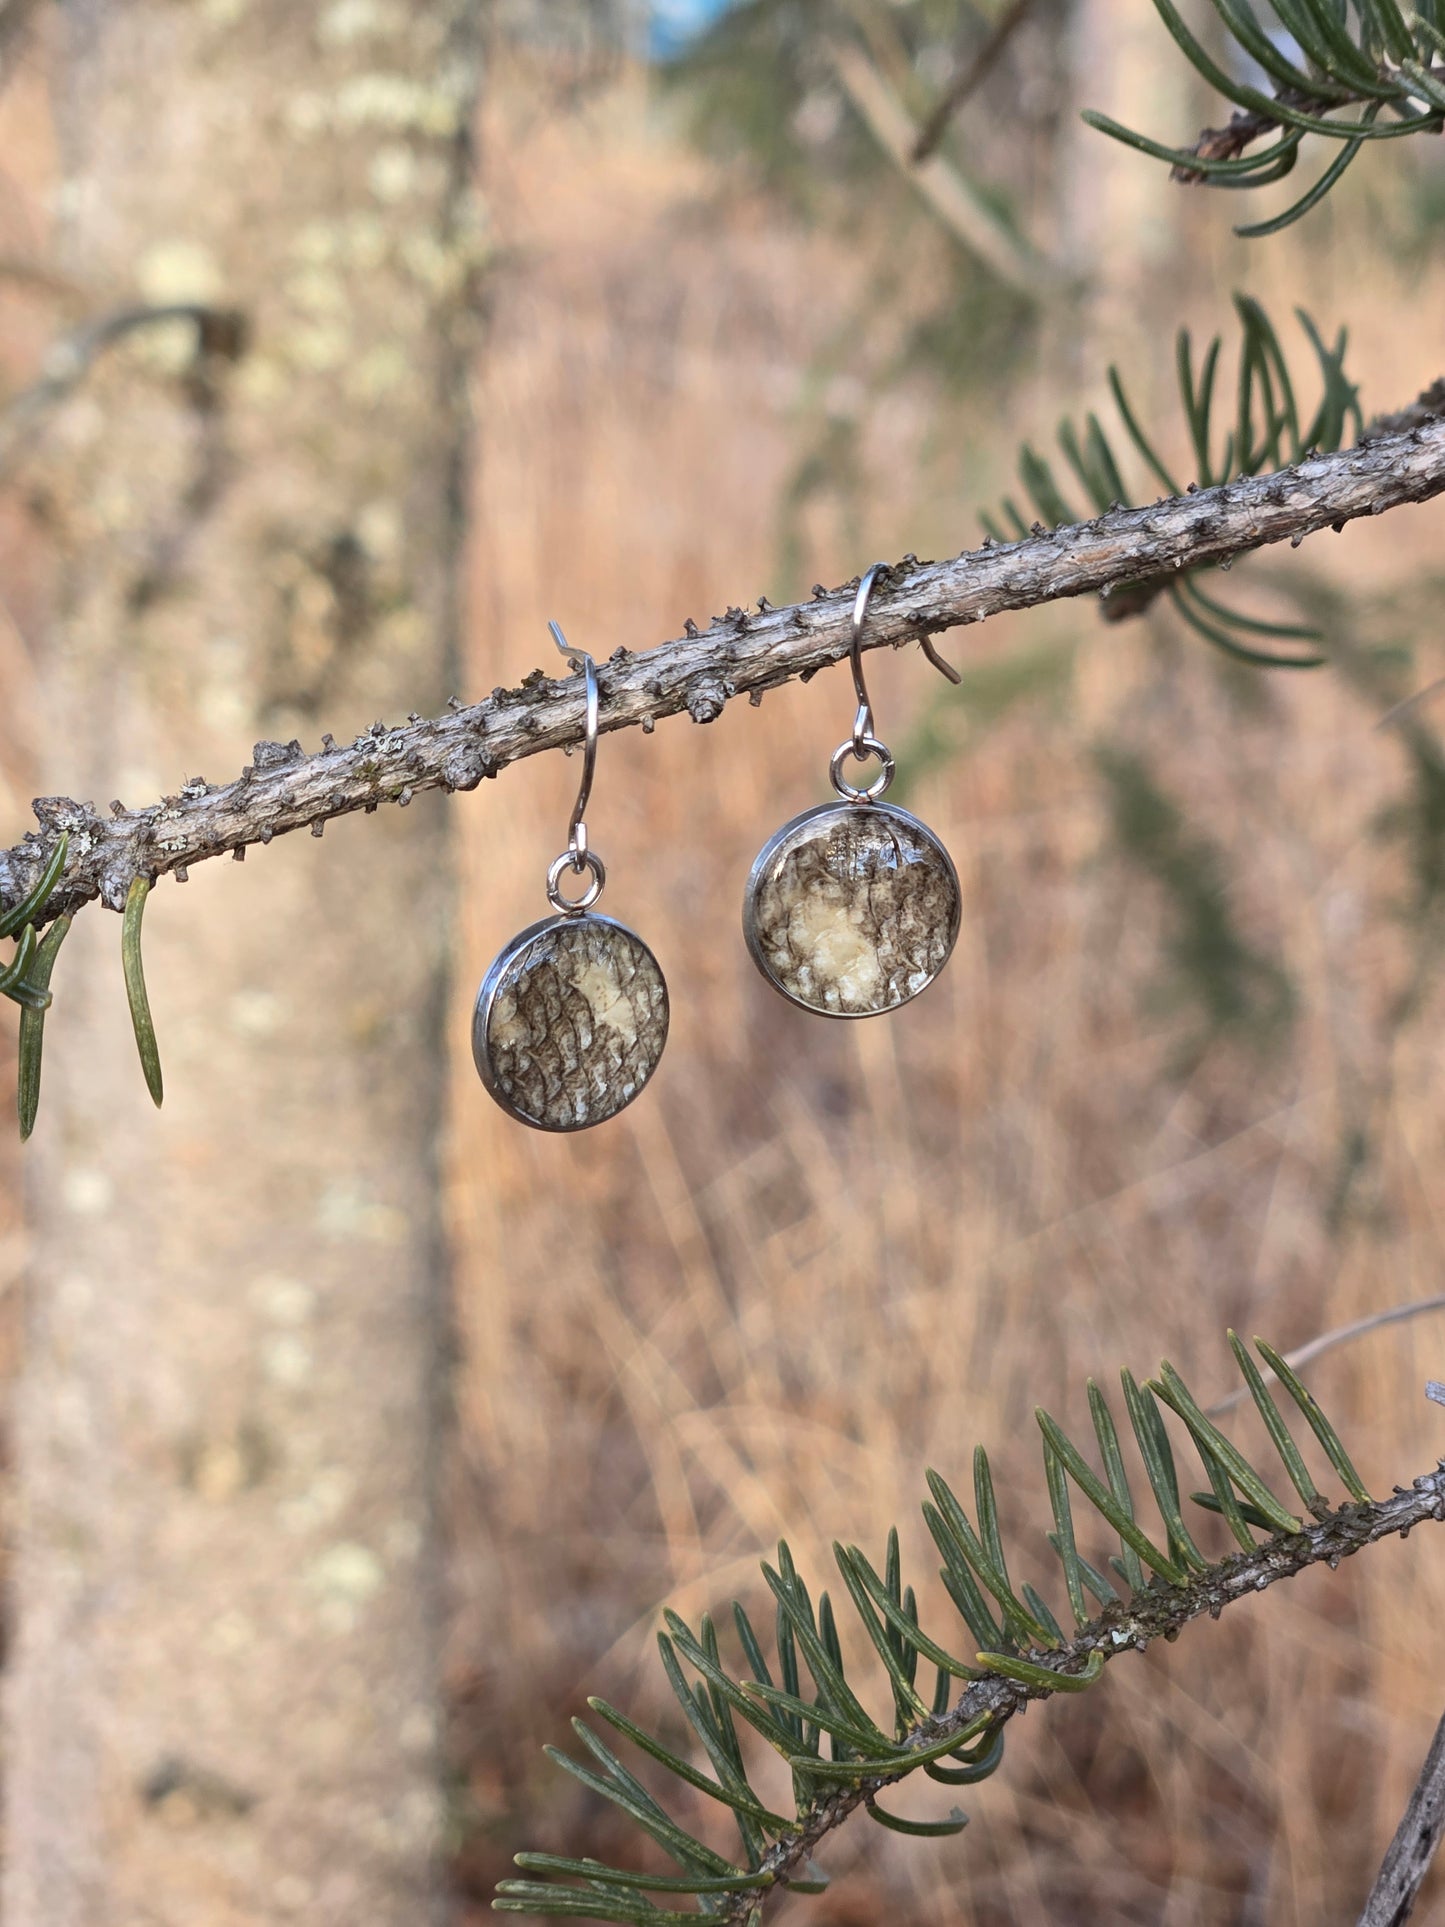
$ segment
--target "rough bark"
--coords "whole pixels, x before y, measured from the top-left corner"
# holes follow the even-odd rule
[[[12,901],[34,884],[61,829],[71,833],[71,854],[50,906],[52,916],[98,899],[119,910],[135,875],[185,874],[198,863],[309,825],[315,834],[331,819],[393,801],[405,805],[424,790],[470,790],[518,758],[582,741],[584,706],[580,679],[553,681],[537,670],[518,690],[497,689],[484,702],[391,728],[378,722],[351,742],[307,754],[298,741],[258,743],[253,764],[224,786],[195,777],[160,804],[131,810],[113,802],[109,817],[67,796],[40,799],[35,808],[44,828],[0,856],[0,896]],[[933,563],[906,556],[874,598],[863,647],[896,646],[1003,612],[1094,592],[1106,598],[1129,585],[1230,558],[1445,492],[1445,420],[1429,415],[1411,426],[1273,474],[1250,478]],[[686,711],[698,722],[712,722],[735,695],[751,696],[836,662],[848,651],[854,584],[795,606],[729,611],[708,626],[636,655],[619,649],[601,673],[601,730],[621,729]]]
[[[43,1139],[31,1164],[35,1242],[17,1430],[16,1642],[6,1688],[6,1927],[101,1927],[101,1923],[418,1922],[439,1917],[438,1564],[433,1494],[443,1293],[435,1172],[441,1084],[437,1024],[448,885],[442,812],[420,808],[326,852],[263,871],[177,920],[152,906],[146,959],[173,1088],[164,1114],[148,1109],[120,1005],[114,925],[84,919],[56,971],[70,1021],[48,1035]],[[462,326],[471,254],[466,161],[477,39],[469,0],[292,7],[279,0],[79,0],[64,11],[57,73],[66,160],[62,254],[115,303],[222,305],[247,317],[246,352],[196,356],[195,325],[144,329],[116,345],[49,425],[47,463],[26,473],[58,555],[56,607],[45,650],[50,772],[105,797],[251,734],[289,734],[326,705],[368,714],[444,697],[450,674],[463,455]]]
[[[1402,1927],[1411,1915],[1445,1829],[1445,1718],[1438,1726],[1418,1780],[1357,1927]]]

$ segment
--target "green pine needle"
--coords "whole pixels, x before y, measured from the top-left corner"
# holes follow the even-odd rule
[[[1445,40],[1434,23],[1417,13],[1407,20],[1394,0],[1361,0],[1352,13],[1332,0],[1274,0],[1274,14],[1305,57],[1303,66],[1290,58],[1266,31],[1247,0],[1213,0],[1223,34],[1233,45],[1235,57],[1220,64],[1189,27],[1171,0],[1154,0],[1156,12],[1188,62],[1219,95],[1260,120],[1262,130],[1280,129],[1280,139],[1229,158],[1212,158],[1152,139],[1091,110],[1082,115],[1089,126],[1172,167],[1180,178],[1222,187],[1256,188],[1284,177],[1293,168],[1301,141],[1308,135],[1342,144],[1339,153],[1304,194],[1272,218],[1236,228],[1237,235],[1255,238],[1273,234],[1300,219],[1327,198],[1365,143],[1440,131],[1445,124]],[[1276,91],[1268,94],[1235,76],[1249,66],[1262,70]],[[1378,118],[1387,107],[1394,118],[1381,123]]]
[[[1312,450],[1338,450],[1348,429],[1363,432],[1357,390],[1343,369],[1345,336],[1329,347],[1307,313],[1296,311],[1319,382],[1319,397],[1307,422],[1301,416],[1296,387],[1278,332],[1256,299],[1237,293],[1233,302],[1239,333],[1237,374],[1228,398],[1220,373],[1223,338],[1215,335],[1197,358],[1190,332],[1181,328],[1176,340],[1175,381],[1190,453],[1192,488],[1214,486],[1295,463]],[[1071,420],[1061,421],[1055,437],[1065,462],[1095,513],[1140,504],[1145,491],[1128,488],[1124,475],[1139,464],[1173,497],[1184,493],[1175,471],[1160,452],[1161,439],[1147,430],[1116,366],[1107,378],[1124,437],[1116,449],[1093,412],[1086,416],[1083,435]],[[1280,641],[1319,645],[1320,631],[1303,624],[1275,622],[1221,602],[1200,588],[1201,568],[1140,585],[1140,611],[1163,592],[1185,625],[1225,655],[1256,667],[1314,669],[1328,659],[1317,648],[1284,653],[1268,645]],[[981,516],[985,531],[996,543],[1025,538],[1031,529],[1024,510],[1032,507],[1040,526],[1059,527],[1078,521],[1078,510],[1044,456],[1025,442],[1017,460],[1026,509],[1005,498],[1001,517]],[[1318,183],[1287,218],[1294,218],[1328,189]],[[1342,171],[1359,141],[1345,148],[1335,170]]]
[[[141,951],[143,914],[150,887],[149,879],[138,875],[131,883],[124,912],[122,938],[123,971],[133,1029],[147,1087],[157,1108],[163,1103],[163,1081],[157,1043],[145,983]]]
[[[517,1865],[535,1878],[502,1882],[494,1905],[501,1911],[648,1924],[762,1916],[766,1890],[821,1891],[824,1880],[804,1849],[860,1804],[886,1829],[920,1838],[958,1833],[966,1821],[957,1810],[945,1820],[907,1820],[876,1804],[878,1794],[917,1773],[951,1788],[980,1782],[1001,1767],[1006,1723],[1020,1698],[1081,1693],[1095,1683],[1112,1653],[1146,1643],[1180,1598],[1189,1618],[1233,1564],[1207,1562],[1182,1519],[1177,1468],[1162,1404],[1191,1436],[1212,1488],[1191,1495],[1197,1505],[1224,1518],[1246,1556],[1271,1548],[1299,1550],[1302,1525],[1274,1495],[1265,1475],[1217,1426],[1168,1363],[1142,1387],[1126,1370],[1121,1379],[1137,1459],[1162,1515],[1168,1550],[1162,1551],[1137,1522],[1123,1442],[1103,1394],[1091,1381],[1087,1401],[1105,1472],[1100,1477],[1054,1419],[1039,1412],[1046,1486],[1068,1608],[1084,1633],[1072,1644],[1059,1627],[1056,1607],[1027,1584],[1013,1591],[989,1460],[980,1449],[973,1462],[976,1529],[945,1480],[931,1472],[924,1518],[944,1560],[943,1584],[977,1650],[970,1664],[956,1657],[943,1630],[923,1627],[896,1531],[890,1532],[881,1571],[855,1546],[834,1545],[848,1601],[893,1698],[897,1737],[885,1735],[855,1691],[843,1633],[826,1592],[815,1606],[785,1542],[763,1573],[778,1610],[774,1657],[740,1604],[732,1612],[743,1669],[735,1675],[708,1617],[695,1633],[672,1611],[658,1642],[663,1668],[701,1758],[695,1763],[599,1698],[589,1701],[595,1714],[687,1793],[729,1807],[739,1831],[746,1866],[735,1865],[689,1831],[590,1727],[573,1722],[590,1762],[548,1752],[575,1780],[630,1819],[678,1868],[660,1876],[552,1854],[519,1854]],[[1326,1521],[1330,1514],[1262,1371],[1231,1332],[1230,1347],[1275,1456],[1307,1510]],[[1291,1367],[1270,1347],[1256,1340],[1260,1355],[1298,1408],[1356,1503],[1368,1498],[1337,1434]],[[761,1797],[752,1777],[759,1739],[791,1768],[796,1811],[790,1814]],[[1105,1561],[1118,1586],[1084,1552],[1101,1528],[1121,1547]],[[920,1657],[938,1669],[932,1705],[926,1708],[915,1682]],[[694,1896],[694,1912],[666,1912],[648,1894]],[[1276,413],[1288,414],[1290,399],[1275,373]],[[1086,1621],[1087,1595],[1100,1604],[1100,1617]],[[963,1682],[959,1704],[950,1706],[954,1680]],[[833,1757],[819,1757],[824,1734]],[[1195,395],[1209,385],[1205,365]]]
[[[980,1666],[1028,1687],[1050,1692],[1078,1693],[1084,1691],[1099,1678],[1105,1663],[1103,1654],[1097,1651],[1091,1654],[1083,1670],[1076,1674],[1067,1673],[1012,1656],[982,1653],[977,1656]]]
[[[0,937],[8,937],[27,924],[37,921],[64,868],[68,849],[68,832],[62,833],[36,884],[30,893],[7,912],[0,914]]]
[[[947,1820],[931,1822],[910,1821],[888,1813],[870,1801],[866,1809],[873,1820],[891,1831],[917,1838],[931,1838],[952,1836],[962,1832],[967,1823],[967,1817],[956,1807]]]
[[[1314,1398],[1282,1356],[1263,1340],[1255,1337],[1256,1348],[1292,1397],[1308,1422],[1350,1495],[1356,1502],[1369,1503],[1370,1496],[1334,1428],[1325,1417]]]
[[[21,1141],[30,1138],[36,1121],[40,1090],[44,1026],[46,1011],[44,1007],[27,1006],[22,1008],[19,1023],[17,1107]],[[49,982],[60,949],[74,921],[68,914],[55,921],[38,947],[29,980],[32,986],[49,1000]]]

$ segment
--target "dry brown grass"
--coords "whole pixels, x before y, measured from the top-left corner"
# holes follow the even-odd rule
[[[1403,1024],[1394,1007],[1412,968],[1399,857],[1371,827],[1404,778],[1400,746],[1344,676],[1243,683],[1207,655],[1065,609],[972,631],[953,653],[992,662],[1047,641],[1075,649],[1068,683],[982,729],[950,710],[959,752],[914,798],[957,855],[969,909],[956,958],[936,992],[885,1024],[827,1025],[786,1009],[753,974],[737,926],[742,876],[765,835],[820,793],[826,758],[852,714],[845,680],[829,675],[698,732],[681,723],[603,746],[592,828],[612,873],[607,904],[653,942],[673,986],[674,1033],[655,1089],[617,1124],[576,1142],[524,1133],[486,1103],[464,1049],[474,980],[504,938],[542,912],[541,875],[563,840],[574,769],[556,760],[526,762],[456,810],[464,888],[452,1033],[457,1040],[451,1190],[464,1365],[456,1559],[455,1742],[470,1825],[461,1868],[480,1904],[518,1845],[606,1846],[607,1828],[537,1756],[591,1689],[641,1710],[659,1705],[650,1636],[663,1598],[689,1613],[760,1591],[755,1564],[782,1531],[818,1580],[834,1535],[876,1548],[896,1519],[915,1575],[932,1569],[917,1509],[926,1464],[963,1478],[973,1441],[988,1441],[1016,1538],[1040,1529],[1045,1511],[1030,1409],[1039,1400],[1079,1427],[1084,1377],[1171,1356],[1202,1390],[1224,1389],[1226,1323],[1292,1344],[1358,1313],[1440,1290],[1440,998],[1432,992]],[[632,79],[560,115],[526,74],[499,81],[487,165],[503,254],[477,402],[482,444],[470,694],[546,660],[548,615],[597,652],[659,638],[750,593],[781,594],[778,523],[815,356],[867,264],[733,197],[648,114]],[[961,1842],[900,1844],[875,1831],[831,1846],[832,1894],[789,1911],[817,1927],[1099,1922],[1299,1924],[1351,1920],[1439,1711],[1442,1549],[1426,1534],[1335,1574],[1315,1573],[1023,1723]],[[1294,976],[1299,1018],[1274,1058],[1222,1041],[1180,1071],[1181,1018],[1150,1008],[1162,931],[1158,895],[1113,856],[1093,745],[1138,746],[1229,853],[1241,923]],[[804,517],[804,577],[839,580],[877,552],[945,552],[972,536],[971,505],[1001,479],[1010,436],[1049,422],[1070,383],[1042,356],[1021,395],[949,414],[917,383],[872,418],[864,511],[824,500]],[[1441,279],[1408,287],[1383,271],[1362,300],[1358,242],[1369,204],[1343,200],[1314,219],[1303,248],[1251,257],[1251,285],[1354,320],[1369,398],[1389,405],[1437,373]],[[1439,1320],[1379,1333],[1311,1374],[1377,1483],[1409,1473],[1441,1449],[1419,1391],[1445,1340]],[[1193,267],[1155,288],[1167,333],[1184,292],[1211,328],[1242,265],[1213,206],[1188,203]],[[1338,573],[1378,581],[1439,551],[1439,507],[1348,535],[1319,558]],[[1138,355],[1155,232],[1112,260],[1096,323],[1109,351]],[[25,650],[0,616],[0,771],[23,793]],[[916,655],[872,670],[884,731],[900,746],[938,691]],[[0,1295],[20,1268],[14,1169],[0,1169]],[[6,380],[20,380],[55,320],[42,309],[6,337]],[[24,245],[35,204],[0,185],[0,239]],[[1342,1216],[1335,1208],[1348,1138],[1361,1129],[1368,1150]],[[0,541],[8,597],[26,580],[19,520]],[[1424,634],[1416,681],[1439,674],[1439,634]],[[44,115],[12,90],[15,140]]]
[[[0,353],[0,392],[8,394],[31,380],[55,327],[56,292],[42,270],[46,223],[44,196],[54,171],[53,140],[44,75],[38,59],[28,54],[0,93]],[[38,725],[34,647],[43,582],[43,564],[36,554],[33,528],[24,504],[10,491],[0,496],[0,777],[0,819],[16,825],[26,817],[25,800],[33,793]],[[21,1354],[22,1322],[21,1296],[27,1249],[22,1193],[22,1156],[8,1113],[0,1133],[0,1486],[9,1487],[8,1402]],[[16,1072],[16,1028],[13,1021],[0,1022],[0,1091],[14,1091]],[[0,1630],[0,1658],[10,1635],[10,1612]],[[0,1561],[8,1558],[8,1544],[0,1548]],[[6,1003],[6,1018],[16,1007]]]
[[[953,651],[989,661],[1049,639],[1076,646],[1064,695],[1021,703],[989,731],[959,719],[958,753],[913,799],[956,853],[968,903],[961,944],[940,988],[886,1023],[830,1026],[787,1009],[752,973],[737,928],[746,865],[774,825],[815,798],[851,702],[834,675],[729,711],[718,725],[604,742],[591,824],[611,872],[607,908],[645,933],[669,973],[675,1016],[666,1062],[649,1096],[608,1129],[575,1141],[527,1134],[491,1109],[458,1047],[450,1173],[464,1355],[456,1738],[474,1820],[462,1867],[480,1902],[516,1846],[597,1847],[608,1830],[536,1756],[590,1690],[657,1707],[651,1633],[663,1598],[690,1613],[760,1591],[755,1562],[782,1531],[823,1584],[834,1535],[877,1548],[896,1519],[915,1574],[932,1566],[917,1510],[925,1465],[964,1478],[973,1441],[988,1441],[1015,1533],[1040,1530],[1046,1512],[1030,1408],[1041,1401],[1077,1428],[1085,1377],[1170,1356],[1205,1392],[1226,1388],[1226,1324],[1291,1344],[1367,1310],[1440,1289],[1440,998],[1432,991],[1403,1026],[1395,1000],[1411,969],[1400,862],[1371,826],[1403,781],[1401,749],[1343,675],[1241,682],[1203,649],[1103,627],[1082,607],[989,625]],[[856,262],[718,187],[621,84],[571,119],[548,116],[526,81],[489,130],[491,192],[506,256],[477,404],[482,443],[471,688],[512,680],[545,657],[548,615],[597,654],[663,637],[749,593],[778,595],[779,496],[798,448],[794,407]],[[960,1842],[835,1841],[831,1897],[792,1903],[799,1922],[1308,1924],[1352,1920],[1439,1712],[1443,1550],[1426,1536],[1335,1574],[1315,1574],[1025,1723]],[[1112,854],[1094,744],[1139,747],[1230,856],[1240,924],[1293,975],[1299,1016],[1274,1057],[1222,1040],[1180,1069],[1181,1017],[1150,1009],[1162,932],[1158,895]],[[1007,437],[908,391],[881,415],[861,529],[825,505],[807,521],[806,579],[840,580],[877,552],[957,548],[974,526],[956,460],[919,451]],[[541,873],[564,839],[572,768],[528,762],[459,813],[465,893],[452,1033],[463,1040],[475,978],[506,936],[542,911]],[[1445,1339],[1439,1320],[1382,1333],[1319,1362],[1313,1381],[1358,1443],[1367,1478],[1386,1483],[1429,1462],[1441,1445],[1419,1393]],[[1368,396],[1389,404],[1437,372],[1422,316],[1439,310],[1440,279],[1405,298],[1385,275],[1361,327]],[[1340,540],[1318,562],[1372,580],[1439,549],[1439,507]],[[938,692],[919,657],[882,664],[874,696],[895,745]],[[1361,307],[1351,273],[1310,253],[1293,264],[1323,314]],[[1217,243],[1197,253],[1199,285],[1228,287],[1240,256]],[[1342,1214],[1335,1206],[1349,1133],[1368,1146]],[[1438,632],[1415,667],[1420,684],[1438,672]],[[1265,280],[1291,285],[1277,253]]]

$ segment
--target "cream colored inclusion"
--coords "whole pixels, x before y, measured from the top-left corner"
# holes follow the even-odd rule
[[[808,958],[809,972],[815,983],[834,986],[844,1007],[868,1007],[876,996],[881,974],[876,943],[863,931],[863,905],[851,909],[842,895],[815,890],[803,893],[789,913],[788,940],[794,954]]]
[[[633,1047],[637,1041],[636,1014],[620,983],[615,963],[610,954],[604,960],[588,962],[571,981],[571,987],[584,997],[596,1022],[618,1032],[627,1047]],[[506,984],[495,999],[488,1026],[488,1038],[493,1047],[526,1048],[532,1041],[528,1028],[520,1017],[516,992],[517,984],[527,972],[523,972]]]
[[[500,992],[493,1005],[487,1028],[489,1041],[493,1046],[510,1047],[521,1047],[530,1041],[526,1028],[519,1020],[515,988],[508,986]]]
[[[606,1025],[619,1033],[629,1048],[637,1043],[636,1017],[630,1000],[621,987],[614,961],[609,953],[604,961],[591,961],[575,978],[575,987],[587,1001],[597,1023]]]

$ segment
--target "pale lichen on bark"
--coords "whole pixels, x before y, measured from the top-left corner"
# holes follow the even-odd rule
[[[30,1162],[35,1225],[23,1380],[16,1400],[15,1634],[6,1674],[6,1927],[78,1927],[113,1919],[422,1923],[441,1917],[439,1453],[446,1313],[436,1166],[443,1075],[439,1025],[449,874],[442,813],[415,810],[358,849],[300,850],[176,928],[148,926],[147,967],[177,1081],[164,1110],[101,1144],[94,1128],[134,1091],[133,1044],[104,1016],[115,954],[81,923],[64,954],[66,1018],[48,1037],[43,1122]],[[109,902],[119,882],[105,804],[117,792],[148,795],[175,766],[175,794],[140,818],[164,867],[184,875],[188,810],[215,793],[196,773],[261,738],[240,796],[292,776],[296,741],[324,706],[367,717],[443,702],[456,656],[469,377],[477,336],[467,265],[477,254],[468,132],[478,23],[471,0],[291,7],[280,0],[77,0],[57,17],[57,88],[71,188],[62,196],[61,247],[107,301],[194,299],[244,315],[250,340],[237,361],[195,355],[195,331],[136,333],[97,362],[27,453],[27,481],[50,502],[58,594],[43,649],[50,785],[75,784],[100,810],[42,804],[42,822],[70,821]]]

